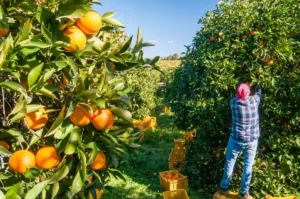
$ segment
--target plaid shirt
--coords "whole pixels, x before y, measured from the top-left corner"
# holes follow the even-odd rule
[[[259,126],[259,117],[258,108],[260,103],[261,97],[261,90],[259,86],[257,86],[256,91],[254,96],[251,96],[247,97],[245,101],[240,100],[236,97],[232,98],[230,102],[230,106],[232,113],[232,122],[231,137],[238,141],[245,142],[251,142],[258,138],[260,133]]]

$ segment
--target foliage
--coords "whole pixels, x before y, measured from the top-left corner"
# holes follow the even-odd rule
[[[18,1],[5,0],[0,2],[0,28],[9,29],[9,34],[2,38],[0,48],[0,63],[1,111],[0,115],[1,121],[0,130],[2,139],[9,143],[11,147],[10,151],[0,146],[0,153],[4,158],[5,166],[0,170],[2,186],[0,193],[4,192],[7,199],[18,198],[72,198],[77,197],[86,198],[90,192],[95,198],[95,189],[102,189],[112,176],[123,178],[120,172],[114,169],[118,166],[123,154],[139,146],[135,141],[139,138],[139,133],[132,133],[131,113],[125,109],[130,103],[127,95],[130,90],[130,85],[114,77],[115,73],[129,69],[155,65],[156,60],[144,61],[142,48],[151,45],[143,42],[141,31],[139,29],[135,45],[131,45],[132,37],[123,38],[119,28],[125,26],[113,18],[114,12],[103,13],[101,20],[103,24],[99,32],[94,35],[87,35],[88,42],[84,49],[73,52],[67,51],[63,48],[69,45],[70,39],[64,35],[64,30],[74,25],[76,20],[86,14],[91,8],[93,4],[101,4],[97,1],[81,0],[47,0],[36,1],[32,0]],[[54,169],[44,170],[38,167],[33,167],[23,174],[17,174],[10,169],[7,164],[8,158],[13,152],[21,149],[28,150],[34,153],[42,146],[55,146],[61,157],[61,162]],[[113,113],[114,119],[112,129],[98,130],[91,124],[80,127],[72,124],[69,119],[78,103],[84,103],[95,109],[106,109]],[[43,106],[46,111],[47,120],[44,127],[37,130],[30,129],[24,119],[27,114],[41,109]],[[106,168],[98,171],[90,169],[90,165],[95,159],[100,150],[106,155]]]
[[[225,156],[225,151],[231,125],[231,112],[229,108],[229,101],[235,94],[236,84],[243,82],[250,82],[253,86],[259,81],[263,89],[263,99],[261,107],[260,120],[261,132],[260,145],[254,169],[251,191],[255,198],[260,198],[266,194],[279,195],[291,194],[299,192],[300,144],[299,128],[300,72],[299,61],[300,29],[299,25],[300,3],[295,0],[288,1],[282,0],[266,0],[262,1],[256,0],[225,0],[219,2],[216,9],[207,13],[200,21],[202,28],[196,35],[191,46],[187,47],[187,53],[182,65],[175,73],[173,81],[168,88],[167,100],[170,101],[172,110],[176,115],[176,125],[181,129],[188,130],[197,129],[197,141],[191,144],[187,156],[187,173],[192,186],[205,190],[214,191],[220,182],[223,172]],[[232,185],[237,192],[240,183],[242,163],[240,159],[237,165]]]
[[[174,72],[176,67],[179,65],[180,61],[171,61],[159,60],[156,65],[160,71],[156,70],[152,70],[148,68],[143,68],[132,70],[127,71],[120,74],[120,79],[124,79],[126,82],[132,86],[132,91],[128,95],[128,96],[132,103],[132,111],[135,117],[139,119],[143,119],[144,117],[151,116],[156,116],[161,110],[161,106],[157,106],[162,102],[164,95],[164,88],[159,86],[159,83],[163,82],[167,82],[172,76]]]

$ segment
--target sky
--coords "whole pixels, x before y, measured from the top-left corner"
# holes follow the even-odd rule
[[[215,8],[215,5],[221,0],[100,0],[103,6],[96,5],[94,8],[101,15],[107,12],[116,12],[115,18],[126,26],[125,30],[128,36],[133,35],[136,37],[138,26],[141,28],[143,35],[144,42],[152,42],[156,46],[144,48],[144,56],[149,58],[157,56],[165,57],[176,53],[180,54],[186,51],[185,45],[190,45],[197,31],[200,31],[200,24],[198,24],[199,19],[204,16],[206,12]]]

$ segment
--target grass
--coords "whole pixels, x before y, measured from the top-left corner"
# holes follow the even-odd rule
[[[129,166],[124,166],[120,168],[126,180],[125,182],[119,179],[112,179],[107,185],[113,188],[104,190],[103,199],[161,199],[163,191],[160,187],[159,180],[159,172],[168,170],[168,158],[173,146],[173,142],[174,138],[183,138],[183,132],[179,131],[173,127],[173,123],[172,116],[161,114],[158,120],[158,127],[156,132],[149,132],[145,134],[145,140],[141,143],[142,147],[138,149],[133,158],[132,164]],[[194,190],[188,188],[188,194],[191,199],[211,199],[213,195],[209,194],[204,195],[198,193]],[[300,193],[295,195],[300,198]]]
[[[106,190],[104,192],[103,199],[155,199],[162,198],[163,191],[160,187],[159,180],[159,172],[168,170],[168,158],[173,146],[173,142],[174,138],[183,138],[183,133],[173,128],[173,123],[172,116],[161,114],[158,120],[158,130],[155,132],[147,132],[145,135],[145,140],[141,143],[142,147],[137,152],[134,156],[133,164],[129,167],[122,166],[121,170],[126,178],[126,182],[121,181],[118,179],[114,179],[107,185],[113,187],[110,191]],[[188,190],[188,192],[190,199],[197,199],[212,198],[210,197],[201,196],[192,190]]]

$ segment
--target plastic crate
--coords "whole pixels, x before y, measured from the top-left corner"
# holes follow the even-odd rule
[[[174,146],[184,146],[185,144],[185,140],[183,139],[174,139]]]
[[[163,194],[163,199],[189,199],[189,198],[187,194],[186,190],[182,189],[178,189],[180,190],[170,191],[165,191]]]
[[[167,191],[171,191],[181,189],[187,189],[188,187],[188,178],[185,176],[181,174],[176,170],[172,170],[174,171],[170,171],[160,172],[160,185],[163,189]],[[162,176],[163,172],[164,173],[166,172],[171,172],[175,174],[179,174],[179,179],[175,180],[169,180]]]
[[[265,199],[298,199],[298,197],[294,196],[278,197],[266,196]]]
[[[238,199],[238,194],[233,192],[229,192],[229,194],[225,196],[226,195],[223,195],[218,192],[216,192],[213,197],[213,199]]]

